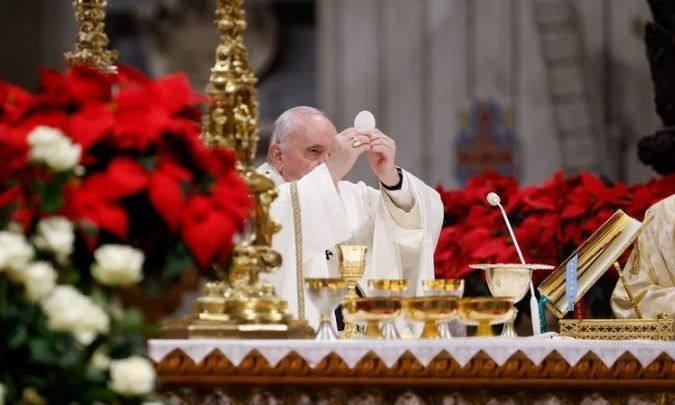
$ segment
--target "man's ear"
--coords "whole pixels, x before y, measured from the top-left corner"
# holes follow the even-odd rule
[[[279,145],[275,144],[271,144],[269,148],[268,153],[269,158],[272,165],[281,173],[283,169],[283,164],[282,151]]]

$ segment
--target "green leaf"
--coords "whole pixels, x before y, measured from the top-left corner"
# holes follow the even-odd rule
[[[31,339],[29,345],[31,359],[35,362],[47,365],[48,364],[52,364],[56,362],[56,358],[55,354],[47,341],[38,337],[34,337],[36,338]]]
[[[138,159],[141,165],[149,172],[153,172],[156,166],[156,158],[153,156],[143,156]]]
[[[28,341],[28,332],[25,325],[21,324],[17,324],[15,328],[10,331],[8,339],[7,344],[10,349],[15,349],[24,344]]]
[[[167,256],[166,264],[162,273],[162,281],[172,281],[180,275],[187,269],[192,266],[194,266],[194,262],[186,247],[183,243],[178,243],[169,253]]]
[[[119,322],[119,325],[122,330],[138,330],[142,329],[144,325],[144,321],[142,313],[136,309],[131,309],[127,311]]]
[[[48,213],[56,212],[60,208],[63,203],[63,199],[62,194],[63,183],[59,181],[53,181],[51,182],[43,183],[39,190],[41,198],[40,199],[40,208],[44,211]]]
[[[71,347],[70,350],[64,350],[62,354],[58,357],[57,362],[61,367],[66,368],[74,367],[82,361],[82,352]]]
[[[63,274],[62,282],[63,284],[74,285],[78,285],[81,280],[81,276],[80,272],[75,269],[71,267],[66,270]]]
[[[215,179],[212,175],[208,174],[203,177],[199,183],[198,188],[200,194],[209,194],[211,190],[212,185],[215,183]]]

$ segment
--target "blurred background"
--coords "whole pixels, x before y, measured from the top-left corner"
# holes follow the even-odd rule
[[[248,27],[245,39],[257,78],[261,133],[260,158],[264,157],[274,120],[283,110],[300,104],[323,108],[339,129],[352,125],[355,114],[364,109],[374,112],[379,128],[397,140],[399,164],[433,185],[458,188],[470,176],[490,169],[515,176],[523,184],[539,183],[560,169],[572,173],[586,168],[610,179],[636,184],[655,174],[637,160],[636,146],[638,139],[661,128],[654,110],[652,86],[643,38],[643,26],[650,18],[647,2],[639,0],[246,0]],[[130,64],[154,76],[185,70],[195,88],[202,91],[208,78],[218,37],[213,21],[213,0],[108,0],[106,28],[112,47],[120,52],[119,63]],[[72,48],[76,29],[71,0],[0,0],[0,38],[11,39],[0,42],[0,77],[32,89],[37,87],[37,66],[64,69],[63,53]],[[364,161],[351,173],[352,179],[374,180]]]

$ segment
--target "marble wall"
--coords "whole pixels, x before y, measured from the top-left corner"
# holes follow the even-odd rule
[[[526,184],[537,183],[549,177],[562,167],[561,140],[557,130],[540,32],[535,17],[535,6],[547,0],[318,0],[319,103],[341,128],[352,124],[354,115],[361,109],[371,109],[378,120],[378,126],[398,141],[400,164],[434,184],[457,187],[455,141],[473,101],[492,101],[502,109],[520,144],[516,155],[519,179]],[[565,159],[595,159],[599,171],[614,179],[638,183],[653,174],[636,160],[635,144],[640,137],[659,128],[660,124],[653,111],[652,90],[641,30],[650,17],[646,2],[637,0],[571,0],[581,52],[578,59],[582,79],[580,83],[587,102],[591,130],[584,136],[593,137],[595,148],[578,153],[568,153]],[[366,165],[361,163],[352,175],[354,179],[373,179]],[[572,114],[566,121],[579,119]]]

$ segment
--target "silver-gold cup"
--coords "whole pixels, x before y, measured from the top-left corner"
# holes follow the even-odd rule
[[[305,283],[310,300],[315,304],[319,311],[320,315],[320,323],[316,335],[316,340],[338,340],[338,336],[334,330],[331,323],[331,317],[333,312],[340,302],[342,298],[346,284],[344,280],[340,278],[306,278]]]
[[[447,296],[459,298],[463,297],[465,284],[463,279],[429,279],[423,280],[422,284],[425,295],[430,296],[436,295],[441,296]],[[462,328],[462,332],[455,332],[460,334],[460,336],[465,336],[463,330],[466,328],[455,319],[452,320],[438,321],[437,326],[441,338],[448,339],[453,337],[453,328],[457,331],[458,328]]]

